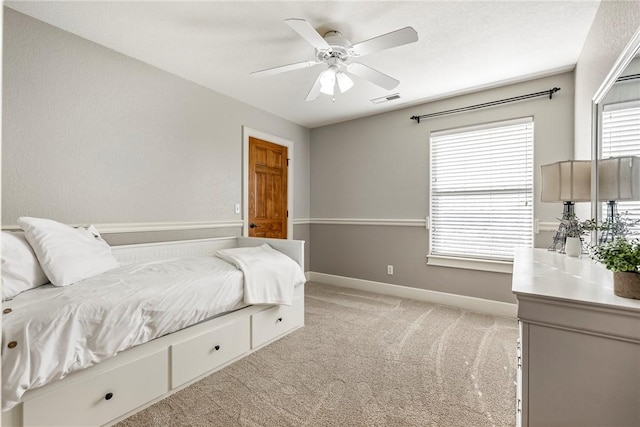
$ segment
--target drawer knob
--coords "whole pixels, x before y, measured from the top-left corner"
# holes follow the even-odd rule
[[[277,322],[282,322],[283,318],[281,317],[277,319]]]
[[[105,395],[105,400],[109,400],[112,399],[113,395],[114,394],[110,392]]]
[[[216,351],[220,350],[220,346],[218,345],[217,344],[214,348],[215,352]]]

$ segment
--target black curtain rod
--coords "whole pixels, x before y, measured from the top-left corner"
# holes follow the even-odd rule
[[[624,76],[618,78],[616,81],[619,82],[627,81],[632,80],[638,79],[640,78],[640,74],[634,74],[630,75]]]
[[[417,116],[412,116],[411,119],[417,121],[419,124],[421,119],[429,118],[462,112],[471,111],[478,109],[495,106],[542,96],[549,96],[549,99],[552,99],[554,93],[558,92],[561,88],[555,87],[549,90],[514,97],[475,105],[428,114]]]

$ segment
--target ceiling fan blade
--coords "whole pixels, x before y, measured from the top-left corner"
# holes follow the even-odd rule
[[[305,100],[306,101],[312,101],[318,98],[322,86],[321,79],[324,73],[320,73],[317,78],[310,90]]]
[[[263,77],[290,71],[305,68],[311,67],[315,65],[322,63],[318,61],[305,61],[303,62],[295,63],[286,65],[253,72],[251,74],[252,77]]]
[[[418,33],[411,27],[407,27],[358,43],[352,46],[355,56],[363,56],[383,50],[418,41]]]
[[[355,62],[348,65],[347,70],[353,74],[369,81],[385,89],[390,90],[398,87],[399,81],[372,68],[360,63]]]
[[[314,47],[319,50],[331,50],[330,46],[318,32],[304,19],[291,18],[284,21],[303,38]]]

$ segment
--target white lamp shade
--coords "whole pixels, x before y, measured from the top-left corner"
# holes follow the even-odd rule
[[[627,201],[640,200],[640,157],[636,156],[623,156],[599,160],[598,165],[598,178],[599,182],[598,193],[599,200],[614,201]]]
[[[329,95],[333,95],[334,93],[336,79],[337,67],[333,66],[323,72],[320,78],[321,87],[320,91],[325,94]]]
[[[585,160],[570,160],[541,166],[542,181],[541,202],[562,202],[566,201],[581,202],[589,202],[591,198],[591,161]]]
[[[349,90],[353,85],[354,84],[351,78],[346,75],[346,74],[342,72],[338,72],[336,75],[337,80],[339,89],[340,89],[341,94]]]

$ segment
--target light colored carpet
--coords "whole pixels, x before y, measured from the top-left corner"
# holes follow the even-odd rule
[[[250,427],[323,426],[349,427],[354,426],[513,426],[515,422],[515,389],[517,320],[474,313],[454,308],[315,283],[306,283],[306,326],[224,369],[213,374],[118,424],[118,427],[145,426],[246,426]]]

